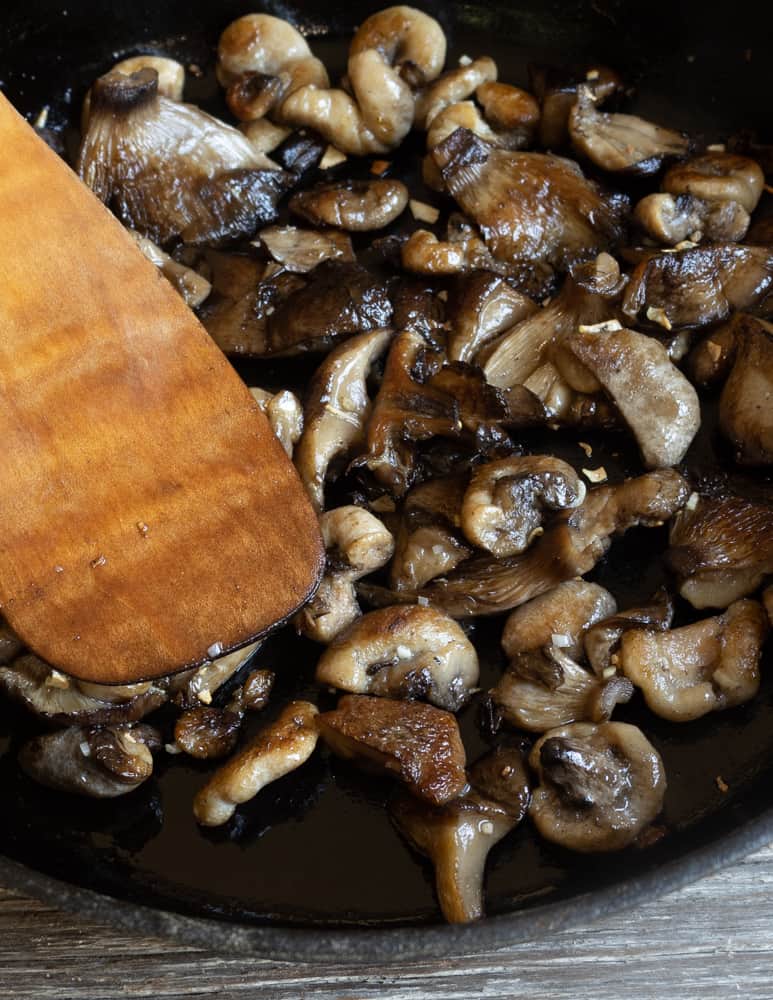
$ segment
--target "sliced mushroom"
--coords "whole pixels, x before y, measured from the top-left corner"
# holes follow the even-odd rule
[[[291,272],[306,274],[325,260],[336,260],[348,263],[355,262],[355,257],[349,237],[342,233],[334,231],[324,233],[299,229],[292,226],[276,226],[261,230],[258,236],[260,244],[264,245],[275,261]]]
[[[401,262],[404,269],[412,273],[433,276],[443,276],[460,274],[476,270],[487,270],[496,269],[497,263],[492,257],[483,241],[474,234],[461,241],[441,240],[428,230],[420,229],[414,231],[401,247]]]
[[[578,659],[582,656],[584,634],[598,622],[613,614],[617,609],[614,597],[605,589],[597,584],[578,579],[568,581],[514,609],[507,619],[502,637],[502,647],[510,660],[520,654],[538,651],[547,646],[554,645],[562,649],[571,658]]]
[[[168,696],[164,682],[146,682],[123,686],[108,686],[89,684],[66,677],[32,654],[27,654],[0,668],[0,690],[38,717],[55,725],[111,725],[139,720],[165,702]]]
[[[487,555],[466,560],[455,571],[417,591],[393,591],[371,585],[359,585],[359,594],[373,604],[427,601],[456,619],[503,613],[579,575],[589,572],[610,546],[612,533],[621,534],[635,525],[660,526],[685,505],[689,492],[685,479],[673,470],[663,469],[611,486],[603,486],[589,491],[581,507],[557,515],[555,521],[525,553],[502,560]]]
[[[565,342],[566,346],[600,383],[612,399],[636,438],[645,467],[652,469],[675,465],[682,460],[700,426],[701,417],[698,397],[692,385],[670,360],[667,350],[654,338],[626,329],[610,331],[599,328],[590,331],[586,328],[573,333]]]
[[[542,264],[557,270],[566,270],[571,264],[590,258],[617,241],[621,234],[620,216],[623,204],[604,195],[584,177],[578,166],[571,161],[545,154],[513,152],[490,147],[467,129],[458,129],[433,150],[432,155],[451,194],[466,214],[476,222],[490,251],[496,259],[525,268],[534,268]]]
[[[357,694],[369,694],[408,699],[423,699],[443,709],[456,712],[467,702],[479,678],[478,658],[475,649],[457,623],[436,609],[415,605],[401,605],[375,610],[361,617],[342,634],[338,635],[317,663],[316,682]]]
[[[725,152],[710,152],[674,166],[665,174],[662,184],[663,190],[674,195],[690,195],[710,201],[737,202],[750,214],[755,210],[763,190],[765,181],[764,174],[758,163],[747,157]]]
[[[675,573],[679,582],[679,593],[698,609],[710,607],[725,608],[734,601],[755,591],[767,574],[773,573],[773,507],[732,496],[719,499],[694,496],[672,523],[670,535],[670,546],[666,558],[668,565]]]
[[[585,633],[583,643],[586,656],[596,675],[602,677],[609,677],[615,672],[619,662],[617,652],[622,635],[627,630],[637,628],[658,631],[665,631],[671,627],[674,611],[673,603],[667,591],[662,587],[648,604],[612,614],[592,625]]]
[[[291,135],[291,129],[274,123],[265,118],[261,118],[248,122],[243,123],[238,127],[254,148],[257,153],[270,154]]]
[[[238,739],[242,720],[242,714],[227,708],[223,709],[212,706],[200,706],[185,710],[175,722],[174,733],[175,746],[187,754],[197,759],[206,760],[226,756],[234,750]]]
[[[445,303],[439,296],[431,283],[405,277],[398,281],[392,292],[393,308],[393,324],[396,330],[409,330],[422,336],[428,344],[441,348],[445,341]]]
[[[498,71],[496,63],[489,57],[483,56],[445,72],[427,87],[419,96],[416,103],[415,120],[416,127],[426,130],[431,126],[438,115],[447,107],[470,97],[480,85],[497,80]]]
[[[210,705],[214,695],[222,686],[242,669],[261,646],[261,642],[255,642],[233,652],[207,663],[192,671],[186,671],[173,677],[169,683],[173,701],[183,709],[195,708],[201,704]]]
[[[345,454],[364,441],[365,426],[370,410],[366,381],[371,365],[386,349],[392,336],[390,330],[375,330],[351,338],[333,350],[316,372],[309,386],[303,433],[295,452],[296,467],[317,511],[323,511],[325,483],[329,468],[335,458]]]
[[[364,232],[384,228],[396,219],[407,207],[409,195],[408,190],[402,182],[391,179],[380,179],[368,181],[344,181],[325,185],[297,193],[290,199],[289,206],[292,212],[314,225],[325,225],[355,232]]]
[[[575,662],[564,650],[555,645],[548,645],[543,650],[518,653],[511,661],[505,673],[492,690],[491,696],[503,718],[511,724],[531,732],[543,733],[556,727],[579,721],[600,722],[609,720],[616,704],[629,701],[633,693],[633,684],[621,677],[600,678]]]
[[[532,300],[513,289],[501,276],[488,272],[474,272],[458,279],[452,297],[449,312],[452,318],[452,330],[448,344],[448,356],[451,361],[473,362],[478,351],[500,334],[538,311]]]
[[[623,312],[633,319],[648,319],[666,327],[698,327],[723,319],[733,310],[744,310],[756,305],[773,289],[773,248],[760,246],[749,246],[727,243],[661,253],[641,262],[633,271],[623,299]]]
[[[521,88],[499,82],[492,81],[483,83],[476,89],[475,96],[482,107],[485,118],[498,135],[499,144],[507,148],[516,148],[530,142],[539,123],[540,117],[539,104],[533,95]]]
[[[461,505],[467,484],[467,476],[451,476],[432,479],[413,488],[407,495],[403,503],[401,524],[397,534],[395,552],[390,573],[391,586],[397,591],[418,589],[434,578],[448,573],[471,554],[471,549],[460,540]]]
[[[274,221],[277,201],[290,184],[289,176],[256,151],[241,133],[190,105],[177,103],[158,94],[158,74],[146,68],[129,76],[114,71],[94,82],[89,125],[80,149],[77,167],[80,176],[126,225],[161,245],[176,238],[191,244],[212,244],[252,235],[259,225]]]
[[[550,456],[530,455],[504,459],[479,466],[474,471],[462,504],[461,523],[465,536],[474,544],[490,552],[499,559],[521,554],[542,531],[543,509],[562,510],[578,507],[584,499],[586,488],[574,469],[561,460]]]
[[[531,89],[539,100],[541,107],[539,135],[539,144],[548,149],[557,149],[567,143],[569,138],[568,127],[571,110],[575,104],[579,86],[590,86],[599,105],[623,89],[623,83],[620,77],[614,70],[599,64],[570,68],[533,64],[529,66]]]
[[[194,797],[194,817],[203,826],[220,826],[232,818],[237,806],[250,800],[265,786],[301,766],[311,755],[317,743],[318,735],[315,720],[319,710],[308,701],[293,701],[286,706],[274,722],[262,729],[253,740],[218,769]]]
[[[734,447],[736,460],[743,465],[768,465],[773,463],[773,324],[751,317],[744,317],[736,328],[736,348],[732,369],[721,393],[719,411],[719,427]]]
[[[529,795],[528,781],[522,752],[515,748],[498,748],[470,767],[469,776],[472,787],[463,796],[441,807],[431,806],[406,794],[399,794],[390,805],[390,813],[399,830],[416,850],[430,858],[434,867],[438,900],[445,919],[451,923],[469,922],[484,916],[483,887],[486,860],[489,850],[521,822],[526,811]]]
[[[769,630],[768,619],[762,606],[757,601],[741,600],[733,603],[722,615],[669,631],[659,632],[648,629],[633,629],[623,632],[619,656],[621,670],[642,692],[649,708],[660,716],[672,722],[691,721],[711,712],[735,706],[751,699],[757,694],[760,682],[759,664],[762,646]]]
[[[623,723],[606,722],[599,725],[580,723],[562,727],[546,734],[535,744],[529,759],[541,785],[533,791],[529,813],[538,831],[543,837],[568,849],[583,852],[611,851],[627,847],[652,822],[661,810],[666,788],[666,778],[662,760],[657,752],[637,727]]]
[[[129,229],[130,234],[145,257],[152,262],[179,293],[188,306],[196,309],[207,298],[211,290],[211,284],[207,279],[192,269],[179,263],[159,248],[154,242]]]
[[[112,71],[121,73],[128,76],[143,69],[150,69],[156,72],[158,76],[158,93],[162,96],[177,102],[182,101],[185,81],[185,69],[180,63],[173,59],[149,54],[141,54],[118,62],[112,67]],[[81,131],[84,135],[87,130],[91,108],[91,89],[84,96],[81,114]]]
[[[295,621],[298,628],[306,637],[322,643],[329,643],[358,619],[361,613],[356,597],[355,582],[364,576],[386,565],[394,552],[394,538],[379,519],[364,509],[354,506],[344,506],[320,514],[320,526],[327,553],[326,571],[314,596],[296,616]]]
[[[318,716],[317,722],[321,736],[335,754],[345,759],[351,759],[364,768],[393,776],[405,784],[413,795],[434,805],[441,805],[457,797],[466,786],[465,754],[455,717],[448,712],[420,702],[402,701],[358,695],[346,695],[340,699],[336,709]]]
[[[748,322],[754,323],[755,319],[744,313],[734,313],[726,322],[712,329],[690,352],[688,366],[691,379],[700,386],[712,386],[727,377],[735,360],[739,337]]]
[[[743,239],[749,227],[750,217],[745,208],[736,201],[709,201],[689,195],[676,195],[665,193],[653,193],[642,198],[634,208],[633,218],[646,234],[663,243],[674,246],[688,239],[697,243],[704,239],[713,242],[736,242]]]
[[[289,390],[281,390],[275,394],[256,387],[251,387],[250,391],[260,408],[267,416],[274,432],[288,455],[292,458],[294,446],[300,438],[303,430],[303,411],[300,403],[296,396]]]
[[[56,790],[101,799],[118,797],[133,791],[153,774],[153,761],[151,750],[160,747],[160,740],[155,730],[149,726],[113,725],[107,728],[76,726],[38,736],[25,743],[19,751],[19,763],[23,771],[36,782]]]
[[[689,138],[683,133],[656,125],[639,117],[626,114],[600,112],[596,110],[594,92],[586,85],[579,85],[576,101],[570,113],[568,122],[569,132],[574,147],[599,167],[607,171],[623,171],[646,175],[656,172],[666,158],[687,156],[690,145]]]

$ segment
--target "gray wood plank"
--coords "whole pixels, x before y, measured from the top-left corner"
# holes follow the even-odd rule
[[[728,870],[637,909],[544,940],[481,956],[383,967],[366,972],[342,966],[314,967],[275,963],[237,955],[219,955],[161,940],[135,937],[87,922],[0,889],[0,1000],[113,1000],[118,997],[169,1000],[213,995],[226,1000],[299,1000],[513,1000],[526,997],[541,1000],[716,1000],[741,996],[748,1000],[773,1000],[773,845]]]

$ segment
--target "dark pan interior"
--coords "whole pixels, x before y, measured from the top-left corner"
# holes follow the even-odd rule
[[[439,921],[429,866],[407,849],[384,813],[390,788],[320,753],[304,768],[266,789],[223,830],[200,832],[193,821],[190,803],[206,769],[182,758],[162,755],[153,781],[125,798],[106,803],[79,801],[40,789],[18,775],[14,749],[31,724],[3,702],[0,706],[0,785],[9,808],[0,827],[0,853],[48,875],[122,899],[181,913],[230,921],[334,927],[427,925]],[[740,128],[751,128],[770,139],[769,80],[761,40],[771,36],[773,8],[747,8],[748,13],[729,19],[726,8],[702,3],[636,4],[595,0],[591,3],[421,4],[441,19],[450,39],[449,63],[463,53],[494,55],[503,80],[524,85],[529,60],[563,63],[594,59],[610,63],[638,88],[629,107],[718,141]],[[698,851],[768,814],[773,837],[770,783],[773,766],[773,679],[766,677],[759,697],[748,705],[686,725],[667,724],[647,713],[638,697],[615,717],[640,724],[664,757],[670,786],[661,823],[666,835],[651,848],[598,857],[577,857],[540,841],[526,822],[491,853],[487,884],[488,912],[500,914],[605,888],[679,860],[687,866]],[[314,37],[314,51],[336,70],[343,67],[349,32],[366,14],[386,4],[199,2],[126,2],[5,0],[0,37],[0,82],[6,95],[30,117],[47,104],[50,126],[66,128],[77,120],[81,98],[92,78],[122,56],[147,49],[170,54],[204,69],[202,78],[189,77],[188,98],[219,110],[211,69],[218,32],[235,16],[258,8],[289,18]],[[621,607],[648,596],[664,577],[660,559],[667,538],[664,531],[634,531],[617,543],[593,576],[613,591]],[[577,465],[588,464],[576,438],[592,443],[594,459],[615,478],[638,471],[638,461],[627,440],[580,434],[529,438],[531,450],[552,449]],[[316,650],[312,645],[279,634],[268,642],[255,661],[278,671],[278,698],[311,690]],[[715,435],[711,399],[704,400],[707,418],[686,464],[694,480],[730,468]],[[503,666],[498,644],[502,622],[494,620],[474,627],[487,687]],[[241,370],[252,385],[298,380],[297,369],[250,365]],[[470,760],[485,749],[473,703],[461,719]],[[770,495],[770,481],[729,471],[735,487],[750,496]],[[720,792],[717,775],[730,789]]]

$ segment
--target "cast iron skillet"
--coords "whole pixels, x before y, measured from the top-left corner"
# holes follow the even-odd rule
[[[440,924],[429,867],[409,852],[384,815],[390,789],[321,754],[239,810],[238,821],[219,831],[199,832],[191,816],[191,798],[202,779],[201,768],[176,756],[162,759],[152,782],[126,798],[104,804],[61,797],[21,778],[15,766],[15,747],[31,725],[5,704],[0,705],[0,786],[6,806],[0,830],[0,881],[58,904],[147,933],[171,934],[210,947],[296,960],[379,960],[480,951],[527,939],[663,892],[735,860],[773,838],[770,780],[773,767],[773,683],[767,678],[758,699],[746,706],[687,725],[670,725],[647,714],[638,700],[615,717],[640,723],[665,758],[669,785],[658,844],[599,858],[571,855],[538,840],[526,822],[491,853],[487,883],[488,919],[474,926],[450,928]],[[498,58],[502,79],[525,84],[527,61],[601,60],[616,67],[640,90],[632,106],[669,124],[707,133],[714,141],[743,126],[767,133],[769,108],[763,55],[754,46],[773,29],[773,10],[764,7],[728,20],[725,8],[703,2],[631,4],[610,0],[566,4],[488,2],[426,6],[446,27],[453,57],[489,53]],[[54,127],[76,121],[82,93],[93,78],[122,56],[149,49],[174,55],[205,70],[201,78],[190,77],[188,98],[218,108],[211,76],[212,54],[218,34],[232,18],[262,6],[247,0],[171,0],[162,4],[141,0],[5,0],[0,39],[0,80],[7,95],[29,116],[46,104]],[[634,532],[617,544],[594,576],[614,592],[622,608],[652,592],[661,580],[665,531]],[[344,66],[345,43],[357,21],[384,4],[266,3],[263,9],[291,19],[314,37],[314,50],[334,69]],[[278,636],[268,642],[259,659],[279,672],[279,698],[312,690],[314,647]],[[713,430],[710,401],[705,402],[707,421],[687,463],[691,476],[705,480],[728,462]],[[596,440],[584,434],[614,479],[638,469],[627,440]],[[501,621],[476,626],[486,687],[502,667],[498,644]],[[473,705],[461,719],[470,760],[485,749]],[[298,375],[254,365],[241,371],[254,384],[269,385]],[[770,494],[768,481],[731,472],[734,487],[757,497]],[[560,453],[576,463],[588,464],[571,435],[560,444]],[[526,442],[533,449],[556,447],[556,435]],[[720,792],[718,774],[730,788]]]

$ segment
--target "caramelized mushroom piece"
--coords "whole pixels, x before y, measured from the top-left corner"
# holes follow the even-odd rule
[[[769,630],[768,619],[761,605],[752,599],[733,602],[722,615],[669,631],[658,632],[647,629],[631,629],[622,634],[619,657],[622,671],[642,692],[649,708],[658,715],[672,722],[691,721],[711,712],[735,706],[751,699],[757,694],[760,682],[759,664],[762,646]]]
[[[212,759],[225,756],[232,752],[237,742],[242,720],[242,714],[227,708],[223,709],[212,706],[200,706],[184,711],[176,720],[174,730],[175,745],[190,756],[203,760]]]
[[[654,338],[626,329],[613,330],[598,328],[589,331],[587,327],[572,334],[565,342],[568,349],[592,373],[612,399],[636,438],[645,467],[652,469],[675,465],[682,460],[700,426],[700,405],[695,389],[670,360],[667,350]]]
[[[283,126],[277,125],[265,118],[262,118],[243,123],[238,127],[258,153],[270,154],[291,135],[291,129]]]
[[[652,822],[661,810],[666,788],[666,778],[661,757],[637,727],[623,723],[606,722],[601,724],[577,723],[548,732],[534,745],[529,761],[541,784],[533,791],[529,813],[539,833],[547,839],[568,849],[583,852],[611,851],[626,847]]]
[[[536,537],[542,534],[543,509],[562,510],[578,507],[585,497],[586,488],[574,469],[559,459],[550,456],[528,455],[487,463],[475,469],[462,503],[461,522],[466,537],[474,544],[490,552],[499,559],[522,553]]]
[[[259,669],[250,672],[241,688],[240,701],[243,708],[248,711],[261,711],[268,703],[275,679],[274,673],[266,669]]]
[[[289,201],[290,210],[314,225],[325,225],[355,232],[364,232],[384,228],[396,219],[407,207],[409,191],[401,181],[390,179],[379,179],[370,181],[344,181],[325,185],[296,193]]]
[[[499,135],[499,143],[507,148],[516,148],[530,142],[541,118],[539,104],[533,95],[521,88],[499,82],[492,81],[481,84],[474,93],[483,109],[484,117]]]
[[[346,234],[335,231],[325,233],[299,229],[292,226],[276,226],[261,230],[258,236],[260,244],[264,245],[275,261],[291,272],[306,274],[325,260],[336,260],[348,263],[354,262],[355,258],[350,239]]]
[[[443,709],[456,712],[467,702],[479,678],[478,658],[475,649],[457,623],[436,609],[422,606],[399,605],[370,612],[357,620],[342,634],[338,635],[319,660],[316,672],[316,682],[357,694],[369,694],[408,699],[423,699]]]
[[[435,869],[437,896],[444,918],[451,923],[469,922],[484,916],[483,887],[486,858],[492,847],[517,826],[526,812],[529,796],[528,779],[522,753],[519,749],[500,747],[478,760],[469,770],[470,789],[462,796],[442,807],[432,806],[402,792],[390,804],[390,813],[397,827],[415,849],[429,857]]]
[[[674,246],[687,240],[697,243],[705,239],[711,242],[736,242],[742,240],[746,234],[750,223],[749,213],[736,201],[709,201],[689,195],[674,195],[666,193],[653,193],[642,198],[634,208],[633,218],[646,234],[660,242]]]
[[[152,775],[153,765],[151,750],[160,747],[160,738],[152,726],[113,725],[107,728],[76,726],[37,736],[23,745],[19,752],[18,760],[23,771],[36,782],[56,790],[99,799],[120,797],[134,790]]]
[[[773,573],[773,507],[733,496],[717,499],[694,495],[674,521],[670,533],[670,547],[665,559],[679,580],[679,593],[698,609],[710,607],[725,608],[734,601],[755,591],[767,574]]]
[[[299,401],[295,395],[288,390],[282,390],[273,394],[265,390],[251,386],[250,391],[260,408],[267,416],[272,429],[290,458],[292,458],[294,448],[301,436],[303,428],[303,411]]]
[[[529,68],[531,88],[541,104],[541,113],[539,133],[539,145],[549,149],[557,149],[567,143],[569,138],[568,126],[570,113],[576,102],[578,89],[582,85],[590,87],[599,105],[623,89],[623,83],[619,75],[608,67],[596,64],[573,68],[557,67],[531,64]]]
[[[619,662],[617,651],[622,636],[625,631],[635,628],[662,631],[669,629],[673,620],[674,609],[672,600],[665,589],[661,588],[648,604],[612,614],[592,625],[585,633],[583,643],[586,656],[596,675],[602,677],[608,677],[614,673]]]
[[[162,246],[176,237],[191,244],[212,244],[253,235],[258,226],[274,220],[277,202],[289,185],[291,178],[254,149],[241,133],[192,106],[175,102],[158,94],[158,73],[146,68],[129,76],[113,71],[93,84],[89,124],[79,152],[77,168],[82,179],[123,223]]]
[[[316,745],[319,736],[314,722],[319,710],[308,701],[293,701],[286,706],[274,722],[263,728],[251,742],[219,768],[196,794],[193,807],[196,820],[203,826],[219,826],[231,819],[238,805],[247,802],[268,784],[298,768],[310,757]]]
[[[118,62],[112,68],[112,72],[119,72],[127,76],[144,69],[154,70],[158,76],[158,93],[162,96],[177,102],[182,101],[185,81],[185,69],[180,63],[173,59],[149,54],[141,54]],[[82,107],[80,125],[82,135],[87,131],[91,107],[91,90],[89,89],[84,98]]]
[[[623,297],[623,312],[633,319],[648,319],[668,329],[675,327],[698,327],[723,319],[733,310],[744,310],[756,305],[773,289],[773,248],[726,243],[661,253],[642,261],[634,270]]]
[[[423,90],[417,99],[414,125],[421,129],[428,129],[433,123],[438,115],[446,108],[470,97],[480,85],[496,80],[498,73],[496,62],[489,57],[483,56],[445,72]]]
[[[720,429],[733,445],[737,462],[746,465],[768,465],[773,463],[773,324],[751,317],[744,317],[736,328],[736,347],[733,365],[720,397],[719,418]]]
[[[112,725],[139,720],[165,702],[168,696],[164,681],[146,682],[123,686],[88,684],[63,675],[32,654],[26,654],[0,667],[0,690],[39,718],[56,725]]]
[[[615,598],[601,585],[578,579],[567,581],[513,610],[506,620],[501,642],[506,655],[511,659],[522,653],[536,652],[547,646],[554,645],[576,660],[581,657],[583,648],[583,635],[598,622],[617,611]]]
[[[315,373],[309,386],[303,434],[296,448],[295,459],[296,468],[317,511],[323,511],[325,483],[331,463],[364,441],[365,427],[371,408],[367,392],[366,381],[371,365],[386,349],[392,336],[391,331],[381,329],[354,336],[333,350]]]
[[[155,243],[136,232],[129,230],[138,247],[145,257],[152,262],[178,292],[189,307],[198,308],[211,292],[211,284],[207,279],[193,269],[179,263],[159,248]]]
[[[497,269],[497,263],[492,257],[483,241],[476,235],[472,234],[462,240],[441,240],[427,230],[419,229],[414,231],[401,247],[401,262],[404,269],[412,273],[433,276],[451,276],[477,270]]]
[[[170,686],[174,702],[183,709],[194,708],[201,704],[210,705],[214,694],[229,680],[237,674],[247,663],[261,646],[262,642],[255,642],[203,665],[196,669],[178,674],[171,679]]]
[[[534,302],[511,287],[501,276],[485,271],[458,278],[452,296],[449,311],[452,318],[452,329],[448,344],[448,356],[451,361],[473,362],[479,350],[500,334],[538,311]]]
[[[490,147],[467,129],[458,129],[433,150],[432,155],[451,194],[466,214],[476,222],[489,249],[496,259],[527,269],[544,265],[564,271],[572,264],[589,258],[617,241],[621,234],[621,212],[623,203],[602,194],[599,189],[584,177],[578,166],[571,161],[545,154],[512,152]]]
[[[386,565],[394,552],[394,538],[379,519],[364,509],[354,506],[344,506],[320,514],[320,527],[327,552],[326,571],[315,594],[296,616],[295,621],[299,631],[308,638],[328,644],[361,615],[354,584],[360,578]]]
[[[335,754],[345,759],[351,759],[364,768],[393,776],[405,784],[413,795],[434,805],[441,805],[457,797],[466,787],[465,754],[455,717],[448,712],[420,702],[402,701],[358,695],[347,695],[341,698],[336,709],[318,716],[317,723],[322,737]]]
[[[573,146],[597,166],[610,172],[623,171],[646,175],[656,172],[665,158],[682,157],[688,154],[690,143],[688,137],[682,133],[656,125],[639,117],[626,114],[597,112],[593,91],[586,85],[579,85],[576,101],[569,116],[568,127]]]
[[[577,721],[600,722],[609,720],[616,704],[629,701],[633,693],[633,684],[621,677],[600,678],[579,665],[558,646],[549,644],[543,650],[518,653],[511,661],[505,673],[492,690],[491,697],[505,720],[525,730],[539,733]]]
[[[750,214],[756,209],[766,180],[758,163],[747,157],[724,152],[709,152],[674,166],[664,176],[662,186],[664,191],[676,195],[690,195],[709,201],[737,202]]]

